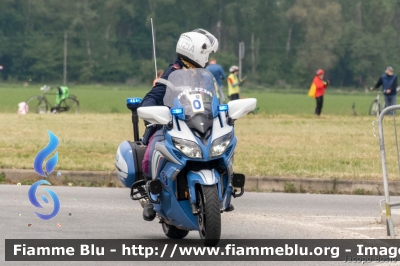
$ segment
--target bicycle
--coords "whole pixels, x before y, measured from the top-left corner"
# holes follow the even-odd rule
[[[46,95],[56,95],[59,93],[49,93],[49,91],[53,89],[49,86],[45,85],[39,89],[44,93],[40,96],[41,95],[32,96],[25,101],[29,108],[28,110],[33,110],[37,113],[42,114],[48,112],[50,106],[50,112],[54,113],[58,113],[71,111],[78,115],[79,111],[79,101],[76,95],[70,95],[65,99],[61,100],[59,106],[52,106],[46,97]]]
[[[380,112],[382,111],[382,107],[380,99],[380,92],[378,92],[376,99],[371,103],[369,111],[369,115],[374,116],[379,116]]]

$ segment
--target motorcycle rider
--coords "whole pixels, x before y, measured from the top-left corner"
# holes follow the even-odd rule
[[[177,58],[174,64],[169,65],[156,84],[145,96],[141,105],[142,107],[149,106],[164,106],[163,100],[166,90],[166,86],[162,80],[168,80],[169,75],[174,71],[180,69],[201,68],[205,68],[208,63],[208,58],[210,53],[215,53],[218,49],[218,41],[212,34],[205,30],[200,28],[192,31],[181,34],[176,47]],[[162,130],[156,126],[150,126],[146,128],[143,138],[143,143],[148,145],[144,157],[142,164],[142,169],[145,176],[149,179],[151,179],[151,168],[149,165],[156,142],[160,141],[164,138]],[[153,208],[153,204],[149,202],[144,206],[143,213],[144,220],[149,221],[154,220],[156,214]],[[145,125],[150,124],[145,122]]]

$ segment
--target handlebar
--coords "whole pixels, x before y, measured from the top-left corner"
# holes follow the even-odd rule
[[[50,86],[46,85],[43,86],[39,89],[44,92],[46,92],[52,89]]]

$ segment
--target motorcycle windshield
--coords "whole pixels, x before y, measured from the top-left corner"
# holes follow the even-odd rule
[[[183,115],[178,116],[180,119],[185,120],[190,129],[194,129],[204,135],[212,126],[214,116],[218,115],[218,96],[216,92],[217,85],[213,76],[209,71],[199,68],[194,69],[182,69],[174,71],[169,76],[163,104],[171,108],[183,108]]]

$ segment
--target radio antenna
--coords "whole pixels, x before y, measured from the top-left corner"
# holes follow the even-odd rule
[[[156,57],[155,42],[154,32],[153,21],[151,17],[151,23],[152,33],[153,49],[154,62],[155,66],[155,78],[157,78],[157,68]]]

